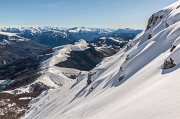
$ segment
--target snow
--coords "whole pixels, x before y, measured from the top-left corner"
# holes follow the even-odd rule
[[[27,93],[31,93],[32,92],[31,89],[31,85],[33,84],[28,85],[23,87],[22,87],[12,90],[4,91],[2,92],[16,95]]]
[[[121,40],[110,37],[107,39],[109,39],[116,42],[122,43],[124,41],[121,41]]]
[[[87,28],[83,27],[76,27],[68,31],[70,32],[77,33],[81,31],[88,32],[92,31],[91,30]]]
[[[9,38],[7,39],[3,39],[2,43],[1,41],[0,44],[3,45],[10,44],[11,42],[9,41],[15,41],[13,40],[17,41],[21,41],[20,42],[24,41],[28,41],[30,39],[26,39],[17,35],[15,34],[17,33],[15,33],[1,32],[0,30],[0,34],[3,35],[5,35]]]
[[[0,30],[0,34],[10,36],[16,36],[16,34],[14,33],[2,32]]]
[[[0,80],[0,84],[1,84],[6,80]]]
[[[78,81],[73,80],[61,87],[55,88],[57,89],[47,91],[32,101],[29,105],[30,109],[25,113],[24,119],[50,119],[50,118],[54,119],[58,118],[63,119],[179,119],[180,115],[179,111],[180,109],[180,82],[179,78],[180,66],[180,54],[179,35],[180,17],[178,17],[179,7],[180,1],[177,2],[163,9],[156,14],[164,14],[163,18],[159,20],[147,30],[138,35],[132,42],[131,40],[132,47],[128,49],[125,48],[113,56],[104,59],[92,70],[89,72],[94,75],[91,77],[92,83],[87,86],[87,72],[78,77]],[[170,69],[163,69],[164,61],[171,57],[177,65]],[[164,20],[167,20],[171,25],[167,28],[162,25]],[[171,45],[177,45],[174,51],[170,53]],[[149,32],[153,34],[153,38],[148,39]],[[118,79],[125,74],[125,76],[120,82]],[[126,60],[127,55],[129,55],[129,59]],[[123,70],[119,70],[121,66]]]
[[[177,46],[180,42],[180,37],[178,37],[174,42],[172,45]]]
[[[19,98],[19,100],[23,100],[32,99],[32,97],[21,97],[23,98]]]
[[[88,43],[84,40],[82,39],[77,42],[73,43],[75,44],[69,45],[61,46],[53,48],[53,50],[54,52],[50,54],[45,54],[47,55],[51,55],[53,56],[41,63],[41,67],[42,71],[39,73],[43,74],[35,81],[43,83],[48,86],[54,88],[58,88],[58,86],[61,86],[65,84],[66,83],[70,82],[72,79],[68,78],[72,75],[78,76],[81,72],[80,70],[73,69],[67,68],[63,68],[55,66],[57,63],[65,61],[69,56],[70,52],[75,51],[83,51],[89,48],[88,45]]]
[[[105,40],[106,38],[106,37],[102,37],[98,39]]]
[[[89,48],[88,45],[89,44],[85,42],[87,41],[85,41],[81,39],[81,41],[80,39],[78,43],[77,41],[74,45],[69,45],[61,46],[53,48],[54,52],[52,54],[53,56],[47,60],[43,62],[42,63],[42,68],[45,69],[49,67],[53,66],[60,62],[64,61],[69,57],[68,53],[69,55],[71,51],[83,51]]]
[[[83,51],[87,49],[89,49],[88,44],[85,40],[81,39],[80,38],[79,42],[76,42],[75,45],[70,45],[71,50],[74,51]]]
[[[105,33],[112,33],[112,32],[117,30],[117,29],[103,28],[94,28],[80,27],[76,27],[68,29],[68,32],[73,33],[86,32],[84,33],[89,32]]]

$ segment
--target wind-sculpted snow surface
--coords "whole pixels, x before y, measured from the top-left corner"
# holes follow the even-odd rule
[[[53,90],[50,90],[40,96],[29,104],[29,108],[23,118],[26,119],[179,119],[180,115],[179,111],[180,109],[180,81],[179,76],[180,68],[179,70],[180,62],[180,46],[179,42],[180,28],[180,23],[179,10],[180,1],[177,2],[163,9],[159,12],[155,13],[156,15],[160,15],[154,24],[147,30],[140,34],[122,50],[113,56],[104,59],[92,70],[88,73],[92,74],[91,79],[92,83],[87,86],[87,73],[79,76],[76,81],[73,81],[63,86]],[[168,69],[163,69],[164,61],[169,60],[174,62],[175,66]],[[176,46],[174,50],[170,51],[173,45]],[[164,25],[164,21],[168,23],[168,27]],[[150,33],[152,37],[149,37]]]

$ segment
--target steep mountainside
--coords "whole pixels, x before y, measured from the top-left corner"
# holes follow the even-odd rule
[[[58,118],[63,119],[179,119],[180,115],[179,111],[180,109],[180,83],[179,76],[180,68],[179,70],[180,62],[180,34],[179,30],[180,22],[180,1],[177,2],[167,7],[152,15],[148,23],[147,29],[136,37],[134,40],[128,43],[129,47],[125,47],[119,52],[113,56],[106,58],[88,73],[78,76],[77,81],[73,81],[63,86],[53,90],[45,91],[38,97],[32,100],[29,104],[29,108],[26,112],[26,115],[21,118],[28,119],[54,119]]]

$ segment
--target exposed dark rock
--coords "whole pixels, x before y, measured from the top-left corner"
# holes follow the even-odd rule
[[[116,51],[116,53],[120,51],[121,49],[119,46]]]
[[[92,81],[91,80],[92,74],[89,74],[88,72],[87,83],[88,85],[91,84]]]
[[[176,64],[175,64],[173,59],[171,57],[169,61],[167,60],[164,61],[164,63],[163,68],[166,69],[172,68],[176,66]]]
[[[177,47],[173,45],[172,46],[170,50],[170,52],[171,52]]]
[[[2,92],[0,92],[0,101],[4,103],[0,103],[0,108],[3,109],[5,109],[0,113],[4,113],[4,115],[0,115],[0,119],[18,119],[23,115],[24,115],[26,109],[28,105],[31,100],[32,99],[40,95],[42,93],[40,92],[25,93],[16,95]],[[12,106],[7,106],[7,105],[11,105]],[[18,110],[20,111],[17,111]]]
[[[146,30],[148,30],[151,26],[155,24],[156,22],[160,17],[158,16],[155,15],[157,14],[154,14],[149,18],[148,23]]]
[[[160,15],[160,19],[161,19],[165,16],[164,15],[165,14]]]
[[[127,45],[126,47],[127,51],[129,49],[129,45]]]
[[[170,27],[169,26],[168,22],[167,24],[166,22],[166,28]]]
[[[126,74],[122,75],[124,76],[119,77],[119,81],[123,80],[123,78],[124,78]]]
[[[129,58],[129,55],[127,55],[126,60],[130,59]]]
[[[40,93],[48,89],[49,89],[51,88],[47,86],[40,82],[36,83],[35,83],[29,86],[31,87],[30,91],[33,92],[40,92]]]
[[[87,82],[88,86],[92,81],[91,78],[93,78],[91,77],[97,73],[95,72],[93,73],[88,73]],[[93,88],[93,87],[92,86],[92,88]]]
[[[151,39],[152,38],[152,34],[149,34],[148,37],[148,39]]]
[[[95,88],[92,87],[88,90],[91,91]]]

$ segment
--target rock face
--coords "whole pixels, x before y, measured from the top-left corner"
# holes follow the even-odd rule
[[[158,19],[162,19],[164,16],[164,14],[160,14],[160,15],[156,13],[154,14],[149,18],[147,28],[146,26],[146,30],[147,30],[156,23]],[[166,22],[166,28],[169,27],[169,26]]]
[[[157,14],[154,14],[149,18],[148,23],[146,30],[148,30],[151,26],[155,24],[156,22],[160,17],[158,16],[155,15]]]

